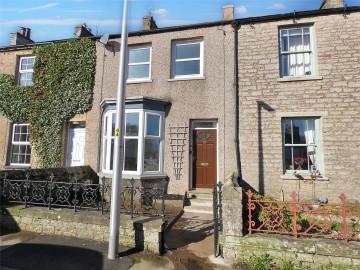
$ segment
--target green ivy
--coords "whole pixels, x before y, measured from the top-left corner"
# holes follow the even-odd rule
[[[77,114],[84,113],[91,109],[93,98],[93,91],[96,60],[96,52],[94,40],[86,39],[78,39],[70,41],[34,47],[33,52],[35,58],[33,82],[33,86],[17,86],[13,85],[14,79],[8,75],[0,75],[0,113],[14,122],[30,122],[30,142],[32,149],[35,153],[40,167],[57,167],[61,166],[61,151],[63,128],[66,122]]]
[[[14,86],[14,80],[13,76],[8,75],[0,74],[0,113],[12,121],[17,122],[27,122],[29,114],[29,108],[28,104],[30,103],[31,95],[31,89],[29,92],[29,87],[23,86]]]

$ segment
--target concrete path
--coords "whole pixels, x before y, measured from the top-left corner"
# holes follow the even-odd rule
[[[207,214],[189,212],[185,212],[183,215],[165,235],[165,244],[167,251],[165,255],[161,257],[143,253],[137,254],[131,256],[134,260],[134,264],[130,269],[134,270],[153,269],[180,269],[193,270],[204,269],[208,270],[215,269],[223,270],[228,269],[234,269],[230,266],[225,264],[222,258],[215,258],[213,255],[214,248],[213,241],[213,227],[212,216]]]

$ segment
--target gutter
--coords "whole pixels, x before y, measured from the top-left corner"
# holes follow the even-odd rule
[[[234,184],[237,186],[241,186],[242,178],[241,162],[240,149],[240,142],[239,137],[240,139],[239,124],[240,117],[239,106],[239,83],[238,70],[239,72],[238,63],[238,31],[241,27],[240,21],[238,20],[234,20],[231,25],[232,25],[234,32],[234,95],[235,105],[234,103],[235,109],[235,136],[234,143],[235,141],[236,158],[237,172],[237,176],[236,180]]]

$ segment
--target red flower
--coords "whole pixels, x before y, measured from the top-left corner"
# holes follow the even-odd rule
[[[302,157],[297,157],[293,159],[294,163],[298,165],[302,165],[307,162],[307,159]]]

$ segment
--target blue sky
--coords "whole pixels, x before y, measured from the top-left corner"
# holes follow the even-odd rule
[[[20,26],[31,28],[31,38],[37,42],[70,38],[74,36],[74,26],[85,23],[95,35],[102,35],[106,33],[117,34],[121,32],[121,24],[123,1],[119,0],[0,0],[0,47],[8,46],[10,32],[18,32]],[[323,0],[128,0],[129,10],[129,31],[140,30],[142,25],[142,17],[151,12],[159,27],[173,26],[221,20],[223,5],[235,5],[235,18],[241,18],[286,13],[295,11],[312,10],[318,9]],[[344,0],[348,6],[355,6],[360,5],[360,0]]]

